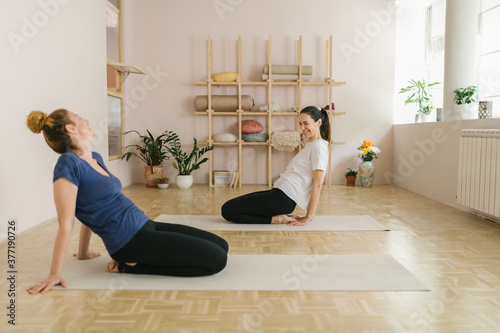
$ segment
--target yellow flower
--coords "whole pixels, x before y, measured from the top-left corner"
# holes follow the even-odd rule
[[[372,147],[374,146],[374,142],[367,141],[363,140],[363,146],[368,147]]]
[[[363,149],[364,155],[367,155],[370,151],[371,153],[371,149],[367,148],[365,148]]]

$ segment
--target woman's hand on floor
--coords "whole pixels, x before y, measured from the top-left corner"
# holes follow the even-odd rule
[[[64,279],[63,280],[61,276],[58,276],[52,275],[43,281],[39,283],[29,287],[27,290],[30,294],[34,294],[39,293],[44,294],[48,292],[54,285],[60,285],[64,288],[66,288],[66,283]]]
[[[79,255],[79,254],[75,252],[73,255],[75,257],[79,260],[84,260],[91,259],[97,257],[101,255],[100,252],[95,252],[91,250],[90,250],[84,255]]]
[[[302,226],[306,224],[314,219],[306,216],[302,217],[297,216],[294,221],[293,221],[287,224],[290,226]]]

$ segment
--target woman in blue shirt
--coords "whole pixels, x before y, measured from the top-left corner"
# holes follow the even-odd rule
[[[151,221],[133,202],[122,194],[120,181],[108,171],[100,154],[91,151],[90,143],[95,134],[89,126],[89,122],[68,110],[60,109],[48,115],[39,111],[32,111],[28,117],[27,125],[35,133],[43,132],[46,141],[53,150],[61,155],[55,167],[53,181],[55,203],[59,225],[55,243],[49,278],[26,289],[31,293],[46,293],[55,285],[67,286],[62,277],[63,263],[70,239],[75,216],[82,222],[77,259],[91,259],[101,254],[89,250],[89,243],[92,232],[99,235],[112,259],[106,269],[111,272],[181,276],[201,276],[214,274],[222,270],[226,265],[228,246],[227,242],[216,235],[192,227]]]

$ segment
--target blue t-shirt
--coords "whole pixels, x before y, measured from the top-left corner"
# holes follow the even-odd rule
[[[108,171],[101,156],[97,152],[92,153],[93,158],[107,171],[110,176],[104,176],[93,168],[90,164],[73,153],[69,152],[61,155],[55,167],[53,181],[65,177],[78,187],[75,216],[95,233],[101,237],[108,252],[112,254],[122,248],[138,231],[149,219],[132,201],[121,193],[121,182]]]

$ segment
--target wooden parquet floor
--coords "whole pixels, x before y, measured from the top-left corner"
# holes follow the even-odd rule
[[[0,292],[2,299],[1,332],[212,332],[268,332],[272,333],[323,332],[500,332],[500,225],[436,202],[397,187],[381,185],[371,188],[332,186],[323,188],[318,215],[348,215],[369,214],[392,231],[317,231],[299,232],[292,228],[283,232],[261,232],[215,231],[229,242],[231,254],[391,254],[430,288],[430,292],[335,292],[313,291],[266,291],[72,290],[53,290],[45,295],[29,295],[23,290],[29,285],[46,277],[49,270],[57,223],[52,221],[17,236],[17,261],[18,275],[16,300],[17,308],[15,328],[7,324],[8,281],[3,277],[0,282]],[[262,186],[247,186],[241,189],[211,188],[200,185],[182,191],[172,186],[166,190],[150,189],[140,185],[133,185],[123,190],[152,219],[160,214],[219,214],[221,205],[234,196],[266,188]],[[78,228],[75,228],[67,260],[71,260],[78,243]],[[99,237],[93,237],[90,248],[105,251]],[[5,242],[0,245],[0,256],[4,267],[7,246]]]

